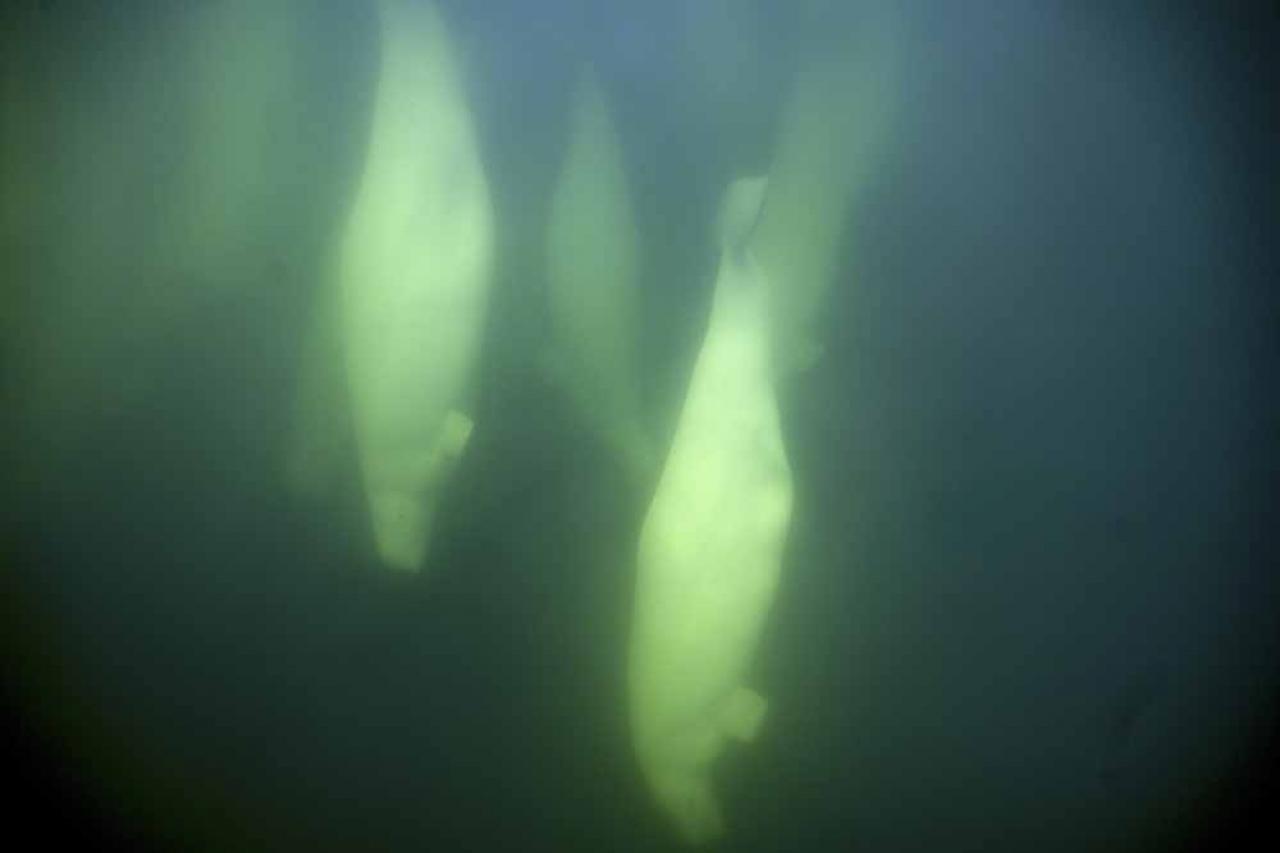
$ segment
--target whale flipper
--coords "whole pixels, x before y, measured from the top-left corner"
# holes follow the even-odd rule
[[[747,742],[753,741],[759,732],[767,712],[767,701],[758,693],[752,690],[740,687],[731,694],[724,709],[723,724],[726,733],[740,741]]]
[[[460,458],[468,443],[474,427],[473,421],[460,411],[451,410],[446,416],[441,432],[438,448],[441,464],[454,464]]]

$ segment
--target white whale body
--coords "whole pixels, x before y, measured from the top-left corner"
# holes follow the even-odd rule
[[[489,189],[477,149],[474,127],[445,26],[431,4],[386,0],[378,4],[381,29],[381,65],[363,176],[343,239],[339,274],[347,381],[364,490],[378,554],[392,569],[419,570],[428,548],[432,517],[443,485],[469,438],[472,423],[463,411],[478,345],[491,277],[494,231]]]
[[[752,740],[766,713],[766,700],[743,683],[778,581],[792,505],[792,476],[784,448],[772,376],[767,280],[747,245],[762,205],[763,179],[736,181],[726,195],[721,218],[722,253],[709,321],[667,459],[640,536],[636,598],[630,648],[629,684],[631,733],[638,761],[657,802],[687,841],[707,841],[723,832],[723,819],[710,783],[711,765],[730,739]]]
[[[547,244],[550,312],[554,342],[548,356],[548,368],[585,423],[635,479],[647,480],[655,463],[642,420],[636,355],[638,239],[634,223],[622,152],[599,81],[589,68],[578,83],[574,98],[568,149],[552,195]]]

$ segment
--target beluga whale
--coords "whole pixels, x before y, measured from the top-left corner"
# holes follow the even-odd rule
[[[547,234],[548,292],[554,342],[545,361],[548,374],[565,393],[582,419],[635,482],[651,482],[655,456],[642,420],[637,352],[639,240],[631,205],[625,161],[600,80],[589,66],[582,74],[573,96],[571,131],[564,160],[552,194]]]
[[[406,571],[420,570],[428,549],[432,518],[443,486],[468,441],[473,421],[463,412],[482,328],[493,263],[494,229],[489,187],[477,147],[476,133],[446,25],[431,3],[382,0],[377,5],[380,33],[380,67],[362,177],[342,240],[338,273],[347,384],[364,493],[378,555],[389,568]]]
[[[750,741],[757,735],[766,713],[766,699],[743,684],[778,582],[793,502],[792,476],[784,445],[773,379],[768,282],[749,246],[768,186],[764,177],[733,181],[723,198],[719,225],[721,252],[710,317],[665,462],[640,535],[628,678],[630,727],[635,755],[657,803],[687,842],[703,842],[719,836],[725,827],[710,779],[712,764],[731,740]]]
[[[826,322],[832,286],[846,287],[860,274],[856,252],[858,228],[880,179],[888,147],[892,140],[898,76],[898,24],[890,8],[871,5],[854,15],[859,24],[854,30],[832,21],[824,38],[835,38],[834,49],[818,51],[798,67],[781,112],[770,170],[769,202],[752,239],[752,248],[770,282],[774,361],[779,381],[789,382],[818,362],[825,348]]]

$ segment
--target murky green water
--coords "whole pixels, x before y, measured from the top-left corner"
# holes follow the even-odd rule
[[[728,748],[712,774],[728,827],[720,850],[1189,850],[1250,815],[1274,741],[1277,583],[1267,567],[1277,419],[1267,366],[1274,353],[1273,169],[1259,60],[1271,38],[1258,21],[1040,4],[604,3],[441,2],[492,216],[487,299],[460,399],[475,427],[440,495],[421,572],[393,573],[379,557],[365,504],[340,347],[343,310],[333,284],[363,173],[380,71],[376,4],[224,1],[199,7],[141,2],[6,10],[0,56],[0,365],[3,369],[3,691],[18,827],[75,843],[161,850],[683,850],[632,755],[627,677],[638,542],[658,473],[636,473],[581,401],[632,400],[637,427],[665,458],[708,321],[718,269],[717,206],[731,178],[773,172],[758,253],[803,284],[772,283],[775,349],[806,367],[777,380],[777,404],[795,496],[777,590],[750,655],[749,679],[771,702],[758,739]],[[573,396],[547,365],[559,328],[548,274],[576,242],[606,268],[631,251],[634,298],[607,340],[631,350],[627,395]],[[596,71],[627,193],[621,226],[549,243],[555,193],[570,146],[575,90],[587,66]],[[423,251],[457,247],[424,234]]]

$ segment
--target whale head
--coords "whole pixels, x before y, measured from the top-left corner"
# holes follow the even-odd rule
[[[767,175],[736,179],[727,188],[722,199],[718,217],[717,228],[721,248],[736,256],[745,250],[759,220],[764,203],[768,181]]]

